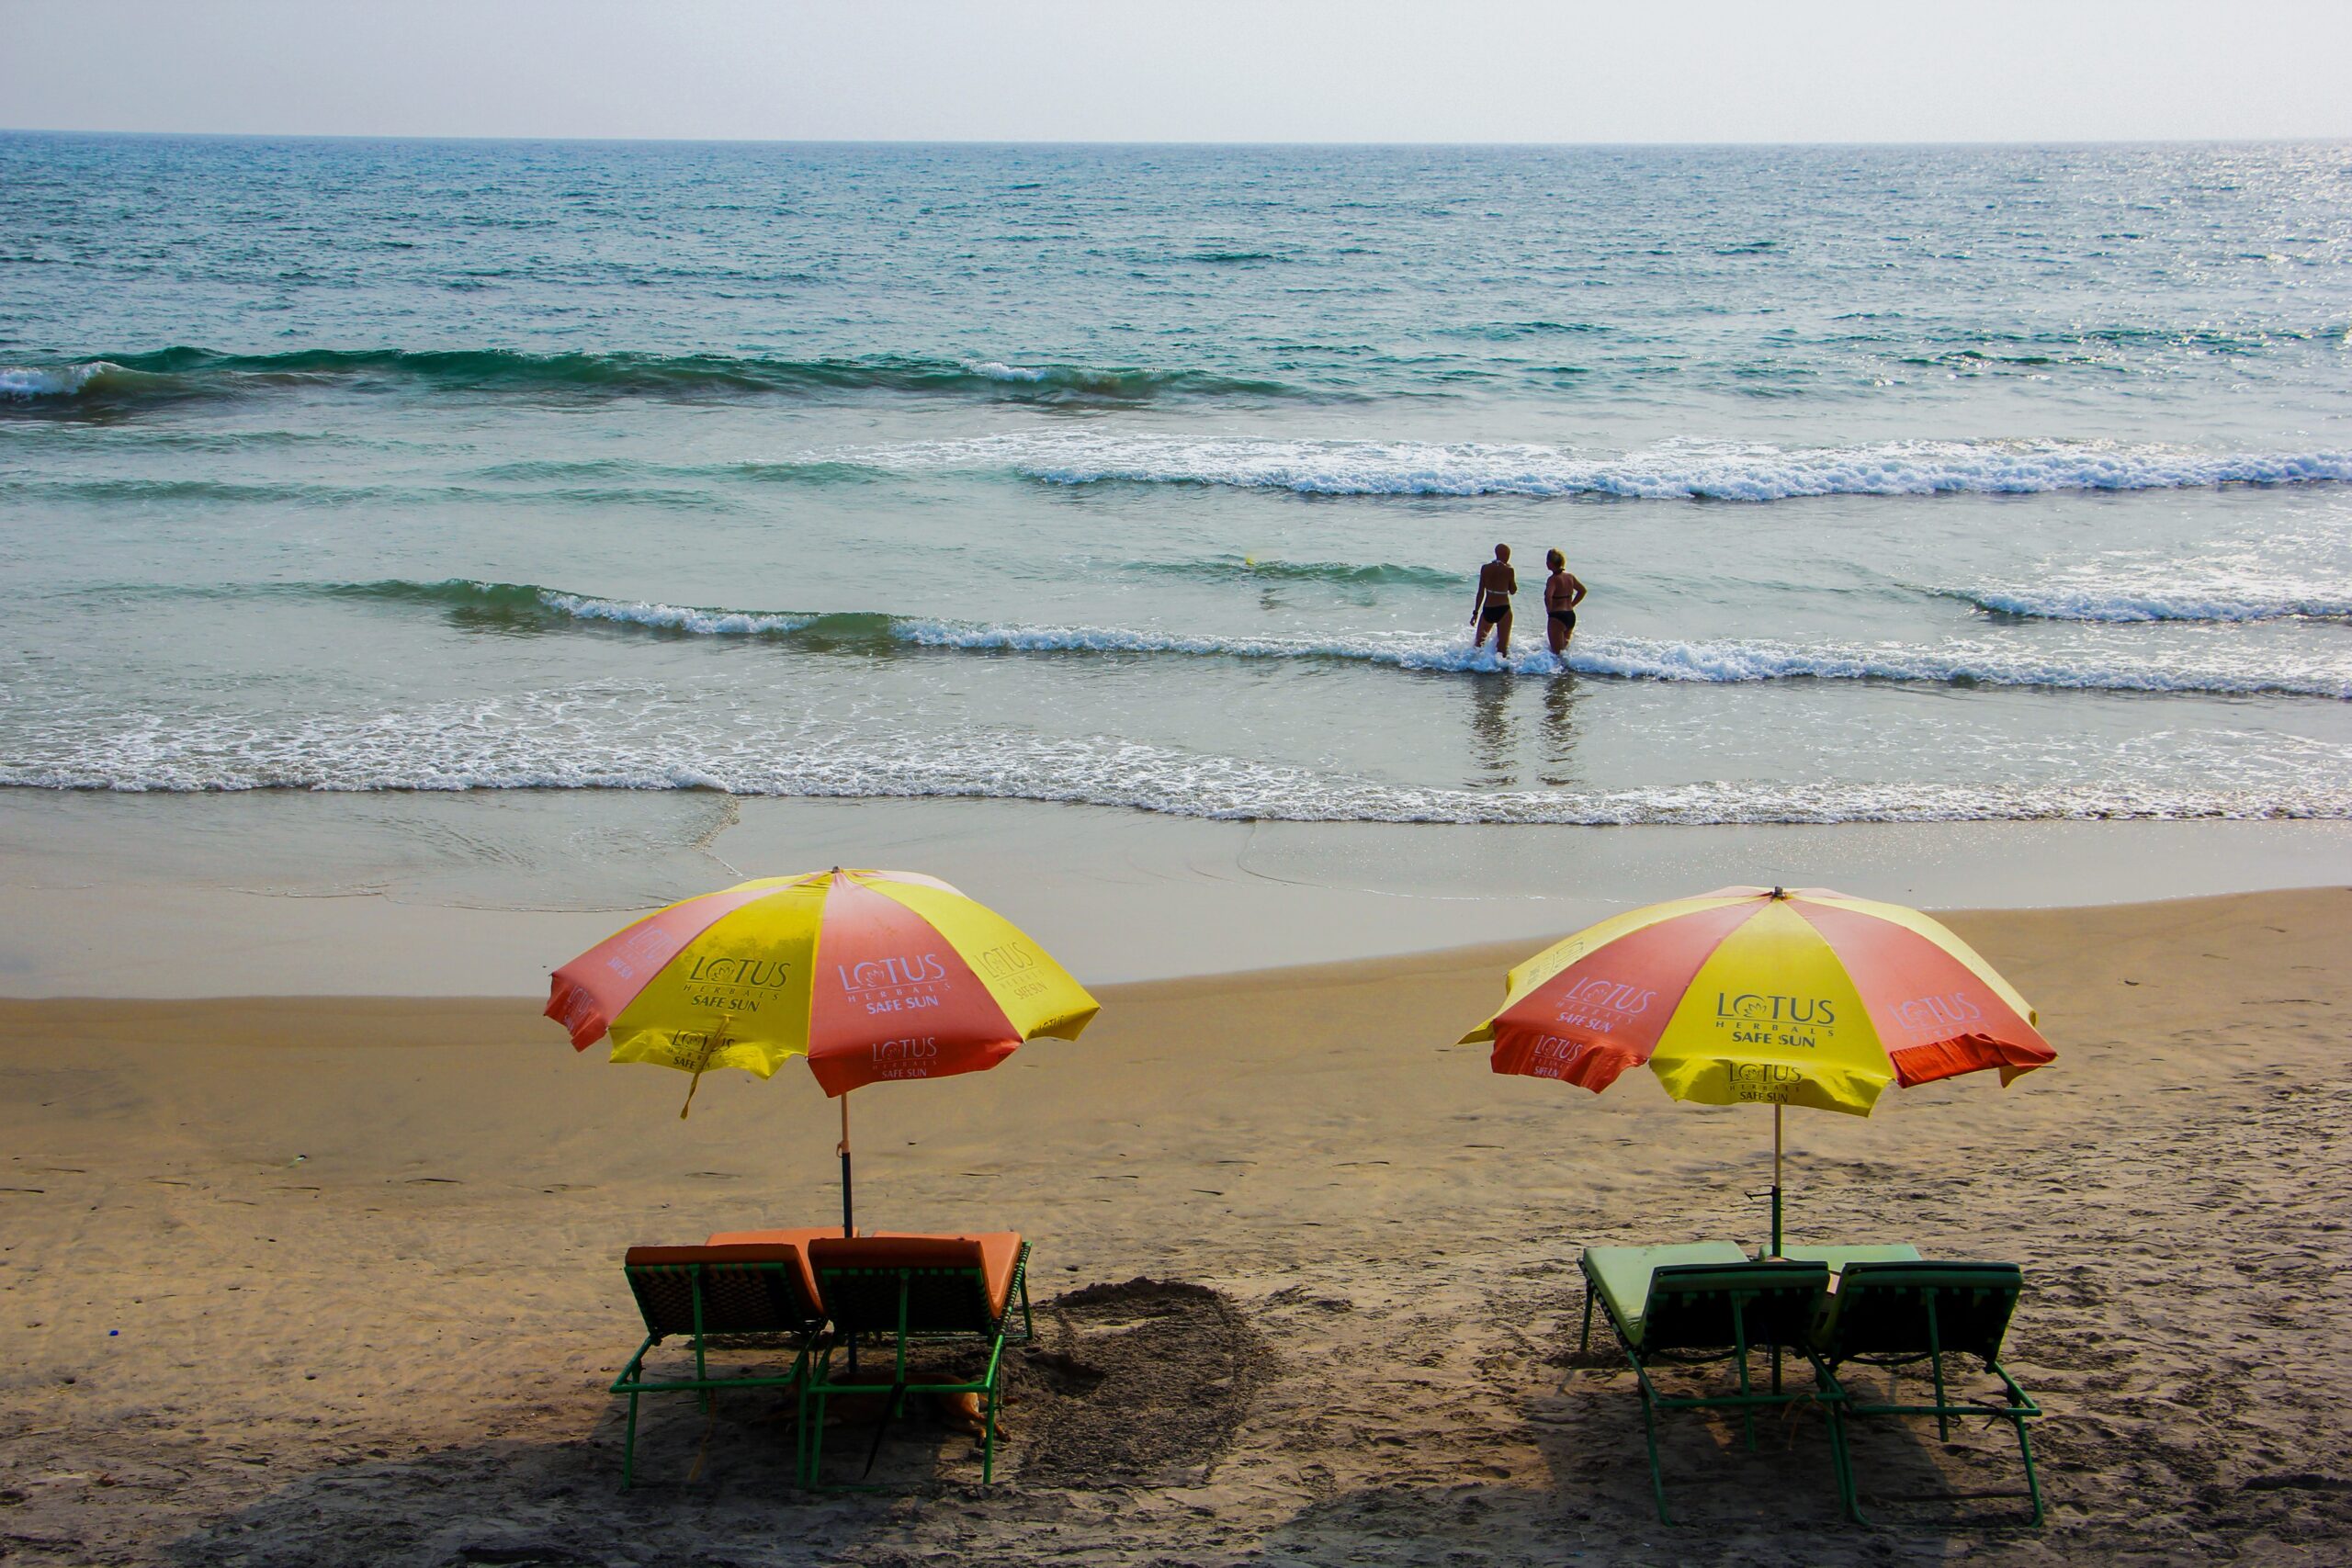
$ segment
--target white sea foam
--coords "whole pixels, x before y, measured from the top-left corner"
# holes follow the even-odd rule
[[[629,602],[594,598],[544,590],[538,597],[549,608],[579,619],[621,623],[703,635],[724,636],[779,635],[798,630],[809,624],[813,616],[706,609],[645,602]]]
[[[1001,798],[1125,807],[1186,817],[1319,821],[1612,825],[2086,818],[2352,818],[2352,786],[2340,747],[2329,750],[2335,764],[2247,769],[2234,789],[2156,782],[2119,755],[2096,775],[2064,782],[1859,783],[1719,780],[1621,789],[1485,791],[1408,784],[1098,736],[1049,736],[1023,731],[843,731],[806,723],[752,726],[682,712],[666,691],[556,691],[369,715],[319,715],[298,720],[217,716],[52,716],[10,734],[0,785],[128,791],[455,791],[526,789],[719,790],[741,795]]]
[[[892,636],[921,645],[958,649],[1354,661],[1412,671],[1582,674],[1661,681],[1720,683],[1803,679],[1861,680],[2161,693],[2274,694],[2352,699],[2352,654],[2305,659],[2290,669],[2258,652],[2222,649],[2167,651],[2161,656],[2094,659],[1968,639],[1936,648],[1832,643],[1797,645],[1762,640],[1680,641],[1601,637],[1578,637],[1563,662],[1542,649],[1522,649],[1505,662],[1491,649],[1474,649],[1467,639],[1393,635],[1302,638],[1258,638],[1157,633],[1120,628],[901,621],[891,626]]]
[[[1011,366],[998,361],[966,361],[966,367],[972,373],[988,379],[1014,383],[1032,384],[1044,382],[1049,378],[1049,372],[1038,368]]]
[[[1577,496],[1760,502],[1833,495],[1917,496],[1959,492],[2008,494],[2352,480],[2352,452],[2207,452],[2187,447],[2098,442],[1900,442],[1848,447],[1785,448],[1763,445],[1679,442],[1617,456],[1582,456],[1541,445],[1272,439],[1067,431],[1035,431],[828,453],[830,460],[895,470],[958,469],[1003,471],[1053,483],[1079,485],[1108,481],[1216,485],[1335,495]]]
[[[594,597],[529,585],[452,581],[351,585],[327,591],[441,604],[526,606],[577,619],[716,637],[824,637],[829,649],[881,650],[893,642],[933,649],[990,652],[1351,662],[1410,671],[1555,673],[1681,682],[1728,683],[1799,680],[1870,681],[2154,693],[2293,695],[2352,700],[2352,649],[2285,650],[2207,640],[2111,655],[2080,644],[2061,649],[1996,637],[1956,639],[1934,645],[1827,641],[1804,644],[1758,639],[1677,640],[1585,635],[1563,660],[1525,644],[1508,662],[1490,647],[1474,649],[1466,635],[1372,633],[1304,637],[1246,637],[1129,627],[960,622],[862,613],[811,614],[744,611]]]
[[[69,398],[80,393],[94,377],[119,368],[107,362],[96,361],[57,367],[0,367],[0,400],[27,401],[54,398]]]
[[[2071,586],[2061,583],[2032,589],[1976,589],[1954,591],[1954,594],[1993,613],[2035,618],[2111,624],[2172,621],[2232,623],[2282,619],[2352,619],[2352,588],[2313,591],[2283,584],[2222,587],[2124,588],[2095,584]]]

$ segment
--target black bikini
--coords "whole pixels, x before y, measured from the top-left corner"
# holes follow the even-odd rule
[[[1492,626],[1498,624],[1511,612],[1510,604],[1506,601],[1499,603],[1489,603],[1481,608],[1481,626]]]
[[[1576,625],[1577,617],[1575,610],[1555,610],[1549,611],[1550,619],[1560,624],[1566,631],[1572,633]]]

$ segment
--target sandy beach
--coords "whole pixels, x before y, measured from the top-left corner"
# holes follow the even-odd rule
[[[0,5],[0,1568],[2149,1568],[2352,1563],[2352,7],[2046,6],[1649,6],[720,0],[335,6]],[[1896,1377],[1884,1363],[2017,1297],[1998,1358]],[[1762,1401],[1658,1410],[1747,1388],[1718,1341],[1759,1351]],[[879,1323],[920,1351],[875,1387]],[[965,1344],[908,1319],[959,1312]]]
[[[834,1210],[831,1110],[803,1075],[713,1080],[680,1122],[674,1076],[574,1057],[530,1002],[507,998],[17,999],[1,1003],[1,1375],[13,1417],[0,1436],[0,1555],[24,1564],[1042,1562],[2334,1562],[2352,1518],[2352,1362],[2341,1332],[2352,1269],[2342,1056],[2352,891],[2336,887],[2088,908],[1953,913],[1949,919],[2034,1000],[2061,1062],[2003,1090],[1982,1076],[1891,1095],[1875,1118],[1791,1118],[1792,1237],[1912,1241],[1932,1255],[2014,1259],[2027,1269],[2010,1365],[2050,1413],[2038,1430],[2049,1523],[2026,1529],[2014,1451],[2001,1434],[1874,1427],[1860,1444],[1871,1528],[1839,1523],[1819,1420],[1772,1423],[1750,1457],[1731,1425],[1684,1416],[1664,1429],[1673,1527],[1652,1515],[1631,1377],[1574,1349],[1581,1245],[1759,1236],[1770,1127],[1759,1114],[1675,1105],[1643,1080],[1601,1096],[1487,1072],[1484,1051],[1446,1044],[1490,1007],[1521,942],[1374,962],[1102,987],[1103,1015],[1081,1043],[1037,1043],[993,1073],[858,1093],[861,1224],[1020,1230],[1033,1239],[1041,1345],[1018,1363],[999,1485],[980,1491],[970,1439],[913,1418],[883,1451],[886,1494],[806,1495],[789,1485],[787,1405],[765,1394],[649,1405],[637,1491],[618,1491],[620,1404],[603,1391],[639,1333],[616,1263],[624,1247],[747,1225],[823,1223]]]

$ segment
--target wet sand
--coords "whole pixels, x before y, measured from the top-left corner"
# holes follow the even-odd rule
[[[544,996],[548,971],[649,908],[746,879],[845,864],[920,869],[968,889],[1030,931],[1091,985],[1409,954],[1483,942],[1541,943],[1632,907],[1733,882],[1838,886],[1923,908],[2029,908],[2106,904],[2352,883],[2352,822],[2187,820],[1869,823],[1588,829],[1214,820],[1002,800],[737,798],[701,792],[554,791],[368,794],[277,790],[209,796],[0,790],[0,997]]]
[[[575,1056],[527,1002],[422,998],[0,1001],[0,1557],[26,1564],[1052,1562],[2336,1562],[2352,1518],[2352,1089],[2344,1079],[2352,890],[1950,917],[2036,1003],[2062,1060],[2004,1091],[1986,1075],[1891,1094],[1876,1117],[1791,1116],[1791,1237],[1912,1241],[1932,1255],[2015,1258],[2028,1269],[2010,1364],[2051,1414],[2038,1429],[2050,1523],[2025,1529],[2014,1448],[2002,1433],[1877,1425],[1857,1445],[1872,1527],[1838,1523],[1819,1420],[1772,1421],[1751,1457],[1732,1425],[1684,1415],[1662,1428],[1675,1526],[1655,1520],[1631,1377],[1574,1349],[1579,1246],[1761,1235],[1770,1125],[1761,1112],[1676,1106],[1640,1078],[1601,1096],[1487,1072],[1483,1052],[1446,1044],[1484,1013],[1525,943],[1283,972],[1103,987],[1104,1014],[1083,1043],[1033,1044],[993,1073],[855,1095],[861,1224],[1019,1228],[1035,1241],[1041,1352],[1019,1358],[998,1487],[981,1493],[970,1439],[915,1417],[882,1450],[890,1493],[807,1497],[788,1485],[789,1417],[773,1396],[649,1404],[639,1491],[618,1493],[620,1405],[603,1390],[639,1335],[616,1261],[626,1245],[836,1214],[833,1111],[801,1072],[706,1083],[684,1122],[678,1076]],[[860,1460],[865,1427],[835,1438]]]

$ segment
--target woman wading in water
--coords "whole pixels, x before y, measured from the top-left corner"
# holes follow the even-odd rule
[[[1489,630],[1497,634],[1497,655],[1509,659],[1512,619],[1510,599],[1518,586],[1514,569],[1510,564],[1510,554],[1508,545],[1497,544],[1492,559],[1481,567],[1473,613],[1474,649],[1482,648]]]
[[[1544,604],[1547,614],[1546,629],[1550,651],[1556,658],[1563,657],[1576,626],[1576,608],[1586,597],[1589,591],[1579,579],[1566,570],[1563,553],[1555,547],[1547,551],[1546,564],[1550,573],[1544,587]]]

